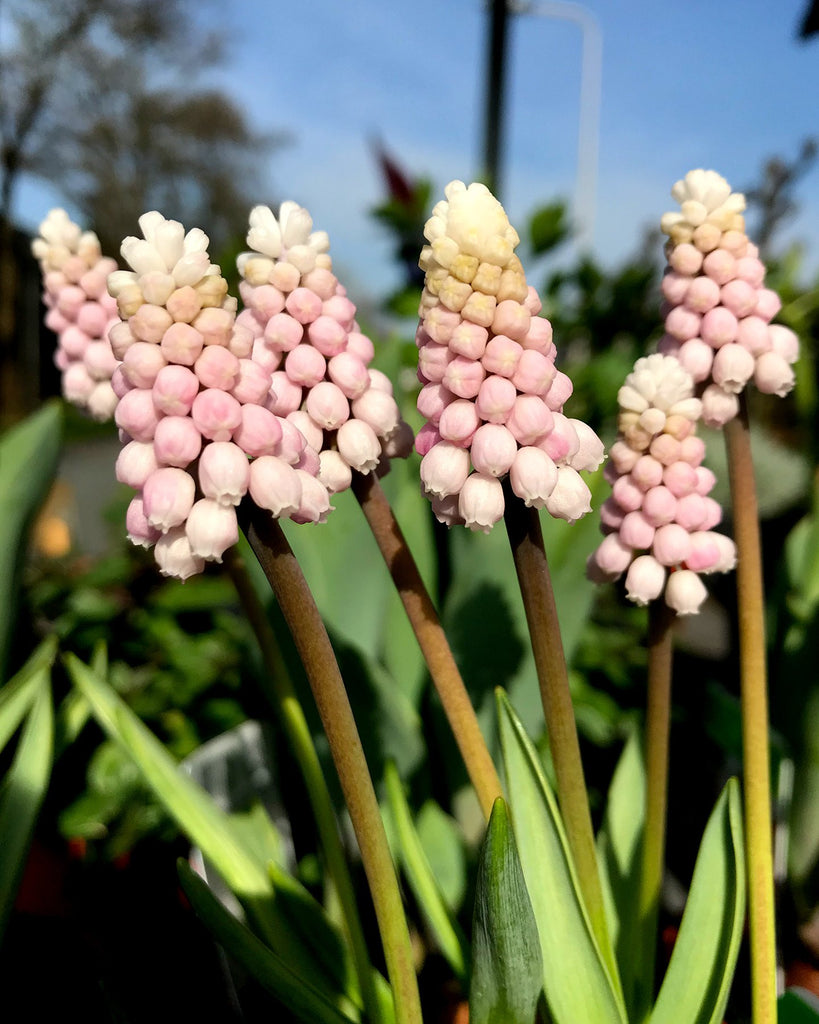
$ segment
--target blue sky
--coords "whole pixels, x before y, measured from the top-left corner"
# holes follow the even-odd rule
[[[382,293],[394,281],[387,236],[366,213],[384,194],[367,140],[376,134],[410,173],[431,177],[440,193],[451,178],[472,179],[480,169],[486,16],[482,0],[311,0],[299,4],[245,0],[240,4],[207,3],[197,14],[211,28],[226,29],[230,40],[228,65],[208,75],[244,105],[257,128],[289,132],[293,142],[272,156],[264,173],[270,189],[261,202],[292,198],[309,207],[316,225],[330,232],[335,265],[358,295]],[[644,230],[671,206],[668,189],[691,167],[718,169],[737,189],[756,179],[763,161],[773,153],[793,157],[805,136],[819,136],[819,40],[802,44],[795,39],[805,0],[608,0],[591,0],[582,6],[595,18],[602,37],[602,82],[592,240],[596,254],[609,265],[633,252]],[[582,35],[575,23],[522,13],[512,17],[502,200],[517,226],[540,203],[561,195],[572,201],[576,187]],[[799,184],[800,212],[786,236],[805,240],[812,269],[819,265],[819,167]],[[36,224],[42,215],[43,191],[29,186],[21,190],[18,212],[23,223]]]

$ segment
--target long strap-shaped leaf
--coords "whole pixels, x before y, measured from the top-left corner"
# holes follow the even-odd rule
[[[5,778],[0,805],[0,936],[3,931],[15,897],[38,812],[45,794],[50,776],[53,742],[53,714],[49,670],[43,667],[38,673],[38,690],[18,743],[14,759]]]
[[[466,981],[467,969],[467,956],[464,938],[448,909],[439,889],[415,828],[395,763],[389,760],[385,768],[385,780],[388,799],[398,839],[395,857],[401,865],[427,924],[440,950],[461,982]]]
[[[525,883],[505,802],[499,797],[494,804],[481,852],[477,881],[473,925],[473,962],[469,1006],[469,1024],[532,1024],[543,985],[543,970],[536,921]]]
[[[677,941],[649,1024],[721,1024],[741,941],[745,912],[746,890],[745,865],[739,787],[736,779],[731,779],[723,789],[705,829]]]
[[[621,978],[627,1012],[634,1010],[635,985],[643,967],[639,953],[642,947],[639,907],[639,893],[642,858],[642,842],[645,819],[645,770],[639,735],[636,729],[631,733],[620,757],[609,789],[603,823],[597,839],[597,847],[606,912]]]
[[[611,978],[596,944],[580,894],[557,804],[543,772],[538,756],[504,693],[498,690],[498,713],[507,787],[520,860],[537,923],[543,962],[544,989],[551,1016],[556,1024],[627,1024],[619,978]]]
[[[179,860],[178,867],[181,884],[193,908],[215,938],[236,961],[240,964],[297,1019],[305,1024],[351,1024],[351,1019],[326,1000],[322,993],[299,977],[282,958],[273,953],[245,927],[227,911],[211,892],[206,883],[196,875],[185,861]]]
[[[51,637],[41,643],[21,669],[6,683],[0,689],[0,751],[4,748],[7,742],[17,729],[27,712],[44,680],[48,678],[57,648],[56,640]]]
[[[22,556],[26,550],[25,537],[34,513],[45,497],[57,466],[61,445],[62,406],[56,398],[45,404],[34,414],[6,431],[0,439],[0,679],[4,677],[11,635],[16,620],[18,604],[15,599]]]
[[[349,975],[343,969],[340,943],[335,958],[335,972],[331,971],[333,956],[320,945],[325,932],[317,926],[323,915],[322,909],[297,882],[272,866],[268,869],[242,841],[230,825],[229,819],[191,778],[183,773],[162,745],[125,704],[91,669],[72,655],[66,655],[66,663],[73,682],[88,701],[96,718],[110,737],[120,744],[139,767],[147,784],[192,841],[199,846],[243,904],[255,928],[275,952],[282,956],[300,975],[332,1001],[358,1000],[358,993],[343,984]],[[310,918],[310,943],[305,941],[304,931],[296,931],[292,918],[281,905],[281,897],[299,897],[305,919]],[[277,886],[271,883],[271,872],[276,875]]]

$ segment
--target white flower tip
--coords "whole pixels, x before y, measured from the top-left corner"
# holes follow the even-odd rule
[[[743,194],[733,192],[726,179],[713,170],[695,169],[686,174],[684,178],[676,182],[671,190],[671,195],[680,204],[681,212],[666,213],[661,220],[661,230],[666,234],[672,234],[673,229],[686,225],[692,231],[707,221],[719,225],[730,222],[732,217],[745,211],[746,202]]]

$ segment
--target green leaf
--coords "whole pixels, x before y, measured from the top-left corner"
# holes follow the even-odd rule
[[[435,800],[427,799],[418,810],[415,825],[418,836],[442,896],[449,910],[456,914],[462,905],[467,885],[465,841],[463,832],[455,819],[445,812]]]
[[[74,655],[66,656],[66,664],[72,680],[88,701],[96,718],[103,728],[134,760],[149,787],[194,844],[198,845],[244,906],[254,927],[274,951],[286,959],[303,978],[333,998],[339,995],[327,990],[344,975],[342,948],[339,943],[332,952],[327,948],[329,936],[336,934],[325,920],[320,907],[297,881],[271,864],[265,865],[231,827],[229,818],[189,776],[183,773],[162,745],[114,692]],[[317,967],[317,960],[325,966],[334,965],[335,977]],[[270,881],[274,874],[280,890]],[[309,927],[303,925],[309,914]]]
[[[816,995],[803,989],[799,990],[789,989],[777,1000],[777,1013],[779,1024],[819,1024],[819,1000]]]
[[[498,714],[507,788],[521,865],[537,923],[543,962],[544,989],[550,1013],[556,1024],[627,1024],[619,978],[612,978],[597,946],[580,893],[563,826],[555,800],[544,774],[536,752],[504,693],[497,691]]]
[[[4,930],[20,880],[37,816],[48,786],[51,767],[53,736],[53,713],[48,672],[43,668],[38,676],[38,690],[21,735],[13,761],[4,780],[4,786],[0,803],[0,919],[0,936]]]
[[[722,1021],[741,940],[745,911],[745,866],[739,788],[737,779],[731,779],[723,789],[704,832],[680,929],[669,965],[649,1024],[718,1024]]]
[[[343,1014],[316,989],[298,976],[283,959],[268,949],[246,928],[227,911],[211,892],[205,882],[195,874],[184,860],[178,860],[180,882],[194,910],[217,940],[234,959],[243,967],[295,1018],[308,1024],[347,1024],[352,1019]]]
[[[485,735],[491,737],[494,727],[494,688],[503,685],[524,723],[542,723],[542,711],[526,618],[506,533],[500,526],[486,535],[461,530],[450,533],[453,577],[442,619]],[[585,562],[599,542],[599,519],[591,514],[571,525],[543,513],[540,519],[554,590],[560,597],[558,613],[566,658],[569,665],[595,601],[596,589],[585,576]],[[584,477],[591,490],[593,507],[599,507],[607,486],[600,472]],[[476,645],[474,636],[481,636],[483,643]]]
[[[40,644],[22,668],[17,672],[13,678],[0,688],[0,751],[4,748],[7,742],[17,729],[27,712],[44,680],[49,677],[51,666],[56,655],[57,645],[55,638],[49,637]]]
[[[494,804],[479,860],[473,923],[473,960],[469,1004],[469,1024],[532,1024],[543,985],[543,969],[537,925],[521,867],[505,802],[499,797]]]
[[[20,564],[26,548],[25,538],[33,516],[44,499],[56,470],[61,444],[61,404],[54,399],[36,413],[7,431],[0,440],[0,680],[4,677],[10,642],[16,616],[15,602]]]
[[[302,569],[332,638],[339,636],[362,652],[380,654],[391,638],[386,632],[387,625],[414,654],[405,667],[394,663],[390,666],[394,673],[393,693],[396,681],[403,694],[418,693],[420,660],[415,639],[405,614],[395,615],[394,610],[400,601],[372,534],[354,495],[349,491],[333,495],[334,511],[326,524],[319,526],[300,526],[285,519],[282,526]]]
[[[389,761],[385,767],[386,790],[397,836],[395,855],[405,873],[414,896],[439,949],[450,965],[458,979],[464,982],[466,975],[467,954],[465,940],[447,908],[434,877],[413,823],[410,810],[395,763]]]
[[[571,235],[571,226],[568,221],[566,204],[560,200],[546,205],[538,209],[531,218],[530,225],[530,241],[534,255],[542,255],[554,249]]]
[[[636,983],[640,975],[641,958],[637,952],[642,948],[639,909],[639,895],[645,811],[645,770],[638,730],[634,729],[625,745],[611,782],[602,826],[598,838],[598,859],[609,927],[621,977],[626,1007],[633,1014]]]

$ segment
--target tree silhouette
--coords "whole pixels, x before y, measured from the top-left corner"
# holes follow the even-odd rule
[[[199,28],[188,0],[12,0],[3,6],[0,60],[0,269],[4,286],[0,298],[0,410],[7,421],[20,414],[23,389],[15,371],[18,271],[12,252],[13,227],[11,221],[15,192],[23,173],[47,180],[101,238],[104,251],[116,256],[121,238],[136,231],[138,215],[152,206],[192,227],[194,222],[209,232],[215,253],[239,232],[251,203],[263,197],[261,182],[266,159],[282,136],[260,135],[250,126],[243,111],[226,94],[200,87],[201,76],[223,57],[222,40]]]

